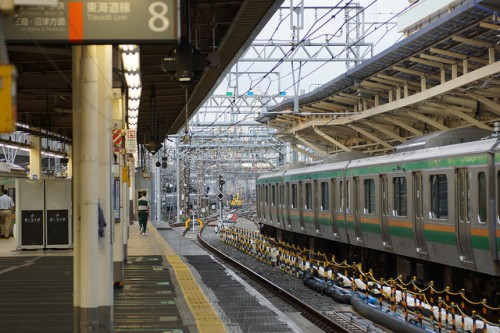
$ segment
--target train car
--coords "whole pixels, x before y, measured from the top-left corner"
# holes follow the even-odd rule
[[[285,169],[261,176],[257,180],[258,220],[261,224],[303,235],[335,241],[341,243],[415,259],[421,262],[431,262],[499,277],[500,240],[499,213],[500,167],[500,152],[498,135],[485,130],[470,128],[437,133],[410,141],[399,147],[394,154],[374,157],[352,156],[348,153],[297,168]],[[278,224],[280,214],[275,214],[281,206],[282,223]]]

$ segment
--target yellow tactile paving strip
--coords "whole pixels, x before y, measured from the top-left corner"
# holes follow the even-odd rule
[[[170,264],[173,268],[178,282],[180,286],[185,299],[196,321],[196,324],[200,333],[227,332],[227,331],[223,323],[200,288],[196,280],[187,266],[165,240],[161,237],[154,226],[148,225],[148,230],[153,234],[163,253]]]

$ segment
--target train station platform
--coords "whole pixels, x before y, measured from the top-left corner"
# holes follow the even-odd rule
[[[114,332],[167,332],[172,333],[197,332],[314,332],[314,328],[297,313],[283,313],[234,273],[225,267],[194,242],[195,232],[190,232],[183,238],[181,230],[170,228],[166,222],[150,223],[146,235],[140,235],[137,222],[129,227],[128,260],[125,266],[125,279],[123,288],[114,290]],[[0,239],[0,332],[73,332],[73,283],[72,250],[15,250],[15,239]]]

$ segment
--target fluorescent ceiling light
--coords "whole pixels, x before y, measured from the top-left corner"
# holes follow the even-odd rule
[[[138,99],[140,100],[142,89],[141,87],[137,87],[135,88],[129,88],[128,91],[128,97],[131,99]]]
[[[128,102],[128,107],[129,109],[133,109],[135,110],[139,109],[140,101],[139,99],[129,99]]]
[[[137,88],[141,86],[141,82],[140,75],[136,73],[125,73],[125,76],[124,74],[127,84],[127,86],[130,88]]]
[[[129,119],[130,117],[137,118],[138,116],[139,110],[137,109],[129,109],[128,112]]]

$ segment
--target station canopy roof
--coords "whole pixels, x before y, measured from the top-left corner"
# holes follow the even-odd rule
[[[149,141],[153,136],[161,142],[168,134],[175,134],[182,130],[186,117],[185,88],[188,93],[188,118],[200,108],[204,101],[248,46],[284,0],[180,0],[181,36],[189,40],[191,45],[201,54],[206,57],[215,50],[218,55],[218,66],[207,67],[200,71],[193,84],[183,86],[161,68],[162,59],[173,52],[177,45],[161,43],[140,45],[142,92],[140,103],[137,138],[139,142]],[[29,125],[31,129],[21,128],[26,132],[40,133],[40,129],[45,130],[43,136],[65,137],[72,140],[72,44],[62,45],[44,44],[34,40],[26,43],[6,43],[10,62],[15,65],[18,73],[17,82],[17,118],[20,123]],[[113,68],[114,86],[124,85],[120,74],[121,68]]]
[[[294,100],[287,100],[262,112],[257,120],[276,129],[279,138],[290,142],[296,149],[313,158],[345,151],[361,151],[376,155],[393,151],[395,147],[413,138],[437,131],[445,131],[452,128],[473,127],[492,129],[495,121],[499,121],[500,107],[498,97],[500,93],[500,23],[496,14],[500,10],[498,1],[488,0],[464,1],[431,23],[423,23],[422,27],[391,47],[309,93],[299,97],[299,109],[294,109]]]

